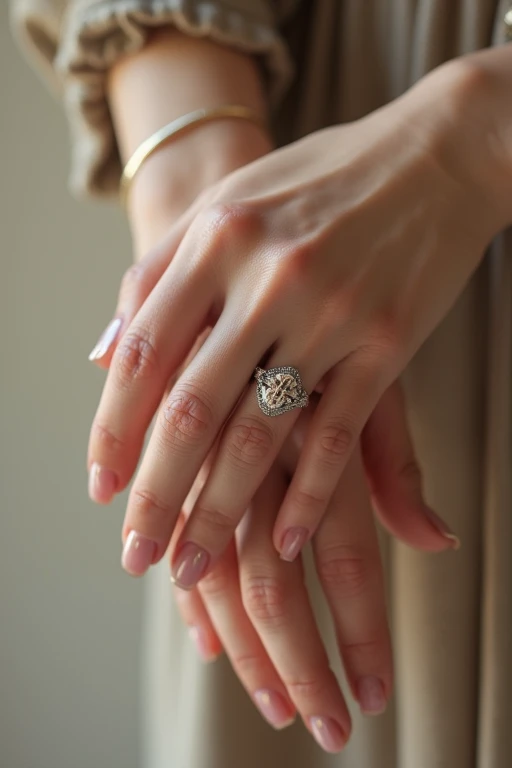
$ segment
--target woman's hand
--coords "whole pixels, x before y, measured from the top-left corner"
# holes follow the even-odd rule
[[[279,558],[271,540],[274,521],[299,457],[308,426],[319,398],[314,394],[310,408],[302,412],[280,454],[255,495],[237,533],[237,542],[232,541],[197,588],[190,590],[174,589],[180,611],[203,660],[212,661],[224,649],[243,686],[264,717],[278,730],[292,723],[296,710],[321,746],[331,753],[341,750],[349,738],[351,726],[346,704],[317,629],[304,580],[301,558],[289,565]],[[312,539],[313,560],[319,585],[326,598],[339,651],[351,693],[365,715],[379,715],[386,707],[392,691],[393,666],[384,590],[384,581],[374,521],[359,449],[356,449],[329,503],[327,512]],[[381,451],[375,435],[366,435],[369,448],[365,463],[371,465],[374,504],[386,526],[400,532],[401,539],[422,549],[422,518],[417,509],[420,482],[401,405],[403,400],[397,383],[382,398],[373,416],[388,449]],[[174,534],[176,539],[207,478],[213,451],[196,481]],[[414,476],[415,495],[411,493],[411,480]]]
[[[292,482],[284,500],[275,529],[275,545],[290,560],[316,529],[363,427],[380,397],[453,303],[478,264],[490,238],[503,224],[503,208],[492,196],[493,162],[485,163],[483,175],[458,154],[458,123],[453,116],[453,103],[468,91],[466,67],[456,69],[442,68],[402,99],[357,123],[323,131],[237,171],[218,186],[213,201],[194,220],[179,243],[174,233],[160,249],[173,261],[136,316],[116,350],[91,435],[89,461],[111,472],[118,491],[128,483],[138,460],[144,436],[166,386],[208,318],[216,318],[212,333],[175,385],[161,411],[131,492],[123,532],[125,545],[146,552],[147,565],[163,557],[184,500],[203,461],[222,430],[213,468],[178,543],[173,569],[177,582],[192,588],[226,548],[248,504],[264,478],[297,417],[297,410],[271,420],[259,412],[253,384],[245,391],[254,369],[264,358],[267,366],[296,364],[310,393],[321,379],[326,385]]]

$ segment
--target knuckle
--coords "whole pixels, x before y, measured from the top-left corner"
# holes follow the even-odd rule
[[[231,428],[226,437],[227,444],[226,449],[230,457],[237,466],[243,468],[254,467],[262,462],[272,449],[274,442],[272,429],[256,417],[248,417]]]
[[[113,366],[118,380],[124,386],[137,379],[145,379],[154,376],[158,369],[158,357],[154,343],[147,331],[141,330],[137,331],[128,331],[122,339],[114,354]]]
[[[222,560],[203,577],[199,585],[199,589],[202,596],[209,602],[225,601],[228,597],[233,587],[233,576],[229,569],[223,565]]]
[[[132,488],[130,496],[130,506],[139,519],[144,518],[150,519],[167,518],[171,512],[171,505],[158,497],[152,491],[144,489]]]
[[[193,511],[195,522],[197,526],[207,530],[209,534],[214,536],[217,540],[219,536],[223,539],[229,540],[233,534],[236,526],[237,520],[225,511],[210,507],[197,504]]]
[[[189,391],[181,390],[172,390],[161,412],[161,418],[160,422],[164,434],[173,445],[194,446],[208,433],[213,422],[212,410],[203,397]]]
[[[231,662],[235,672],[241,680],[246,680],[258,679],[264,667],[261,657],[255,654],[238,654],[234,653],[231,658]]]
[[[357,432],[355,426],[345,418],[337,418],[332,419],[321,428],[317,445],[317,454],[321,461],[328,465],[338,466],[349,456],[357,438]]]
[[[260,230],[262,225],[262,215],[248,203],[232,202],[214,203],[204,211],[204,220],[211,248],[225,248],[228,242],[253,239]]]
[[[136,262],[127,268],[123,275],[121,282],[121,294],[126,295],[130,294],[140,286],[144,282],[145,274],[145,270],[141,262]]]
[[[338,640],[340,652],[345,662],[355,669],[363,669],[369,666],[373,668],[385,666],[387,649],[389,648],[389,642],[383,637],[374,637],[369,639],[359,640],[349,640],[345,641],[341,639]]]
[[[395,308],[382,308],[375,316],[372,321],[369,335],[370,339],[370,343],[365,346],[369,353],[373,353],[370,357],[374,357],[380,359],[394,358],[400,354],[404,344],[404,328],[407,324],[400,319]]]
[[[290,600],[289,593],[282,581],[272,576],[251,576],[244,581],[242,589],[242,597],[244,606],[248,614],[253,621],[274,626],[278,626],[285,622],[290,612]]]
[[[320,511],[327,505],[327,499],[316,495],[302,488],[297,488],[294,492],[292,505],[297,508],[309,510]]]
[[[318,576],[324,586],[329,589],[334,590],[339,598],[352,598],[357,597],[364,593],[368,586],[371,576],[371,569],[369,559],[362,551],[355,547],[344,545],[338,545],[323,551],[319,556],[317,564]]]
[[[91,440],[94,446],[95,451],[102,454],[104,453],[111,456],[123,453],[126,449],[126,443],[124,440],[113,434],[112,430],[103,424],[94,421],[91,430]]]
[[[299,678],[284,679],[283,681],[291,697],[299,700],[316,700],[325,696],[326,687],[325,678],[325,670],[319,670],[317,676],[313,675],[312,677],[303,679]]]

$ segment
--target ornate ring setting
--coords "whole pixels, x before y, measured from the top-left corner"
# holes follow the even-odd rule
[[[289,366],[282,366],[265,370],[259,367],[255,369],[254,376],[257,381],[257,398],[260,409],[268,416],[274,416],[282,414],[295,408],[303,408],[308,405],[309,397],[303,386],[299,372],[296,368]]]

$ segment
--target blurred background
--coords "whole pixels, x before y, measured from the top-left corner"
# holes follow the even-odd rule
[[[97,508],[87,499],[85,466],[88,431],[105,375],[89,363],[86,357],[112,313],[120,277],[132,257],[124,218],[114,205],[76,203],[67,192],[68,152],[67,129],[59,106],[41,86],[10,37],[6,4],[0,3],[0,217],[2,252],[0,279],[0,318],[2,342],[0,392],[0,764],[2,768],[129,768],[137,767],[137,711],[138,655],[142,583],[126,576],[120,569],[120,533],[124,496],[109,508]]]

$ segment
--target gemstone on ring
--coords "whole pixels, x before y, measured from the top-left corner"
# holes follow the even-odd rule
[[[296,368],[289,366],[280,366],[267,370],[257,367],[254,373],[257,383],[257,398],[260,409],[268,416],[274,416],[282,414],[295,408],[303,408],[308,405],[309,397],[303,386],[299,372]]]

